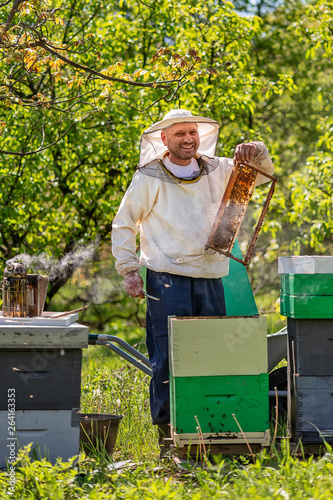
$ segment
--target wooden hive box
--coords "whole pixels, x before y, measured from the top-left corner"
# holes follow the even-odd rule
[[[80,403],[81,381],[82,348],[87,348],[89,332],[87,327],[74,323],[62,326],[35,324],[36,320],[47,321],[46,317],[35,318],[3,319],[0,328],[0,443],[1,447],[0,460],[0,467],[5,467],[9,457],[7,444],[11,442],[11,450],[16,456],[19,449],[30,443],[32,444],[31,456],[46,457],[54,463],[59,456],[65,461],[79,452],[80,415],[78,413]]]
[[[257,375],[267,372],[267,321],[265,317],[247,317],[191,318],[169,317],[169,343],[170,373],[175,377],[189,377],[235,375]]]
[[[333,319],[296,319],[288,318],[288,336],[290,360],[292,371],[300,376],[333,376]]]
[[[15,412],[15,432],[13,432],[8,415],[8,411],[0,411],[0,443],[1,447],[0,460],[0,468],[6,468],[6,460],[10,460],[12,456],[17,457],[19,450],[31,443],[31,450],[30,454],[31,458],[41,459],[45,457],[53,463],[60,457],[65,461],[78,454],[79,450],[80,415],[77,408],[72,410],[19,410]]]
[[[68,349],[60,351],[60,349],[30,350],[0,350],[0,410],[5,410],[7,406],[7,392],[9,387],[15,391],[16,410],[68,410],[80,407],[82,353],[82,349]]]
[[[204,437],[223,435],[227,438],[241,432],[233,416],[235,415],[244,433],[263,433],[269,428],[268,409],[268,373],[259,375],[243,376],[188,377],[175,377],[170,374],[170,392],[171,424],[175,433],[198,436],[198,419]]]
[[[320,443],[324,444],[323,437],[328,443],[333,443],[333,376],[319,377],[299,376],[301,377],[295,377],[292,386],[292,436],[295,442],[298,442],[300,438],[305,443]]]
[[[290,318],[333,318],[333,296],[325,296],[295,295],[281,294],[280,303],[280,308],[281,314]]]
[[[281,294],[303,296],[333,296],[333,274],[318,274],[314,275],[304,274],[281,274]]]

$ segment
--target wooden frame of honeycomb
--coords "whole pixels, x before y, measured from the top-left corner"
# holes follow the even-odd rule
[[[217,214],[205,248],[210,248],[245,265],[249,263],[260,230],[271,199],[273,195],[277,179],[274,177],[248,163],[243,162],[235,164],[228,183]],[[244,260],[238,259],[231,254],[232,249],[247,208],[249,202],[259,173],[270,179],[272,183],[256,226],[255,231],[248,248]]]

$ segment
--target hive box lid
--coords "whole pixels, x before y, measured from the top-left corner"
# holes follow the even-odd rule
[[[43,326],[24,324],[14,324],[10,324],[0,325],[0,349],[31,349],[40,348],[51,349],[62,348],[66,349],[70,348],[79,349],[88,347],[89,331],[88,327],[77,323],[74,323],[68,326]]]
[[[333,274],[333,256],[293,256],[289,257],[278,257],[278,273],[283,274]]]

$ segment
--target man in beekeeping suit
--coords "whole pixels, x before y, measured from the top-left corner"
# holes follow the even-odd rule
[[[235,162],[249,162],[271,175],[274,170],[265,145],[260,141],[237,145],[233,159],[216,157],[215,153],[219,132],[219,124],[212,119],[193,115],[188,110],[176,109],[166,114],[163,120],[152,125],[142,135],[138,168],[126,193],[123,198],[113,223],[112,240],[113,253],[116,259],[116,269],[124,278],[124,288],[131,297],[143,297],[143,281],[139,273],[141,265],[147,268],[146,292],[160,300],[147,299],[146,341],[153,372],[150,390],[151,411],[153,424],[158,425],[160,437],[169,434],[170,411],[169,406],[168,327],[167,316],[222,316],[226,315],[222,277],[228,274],[229,258],[205,247],[231,172]],[[136,252],[136,235],[140,231],[140,258]],[[256,185],[267,182],[267,178],[259,174]]]

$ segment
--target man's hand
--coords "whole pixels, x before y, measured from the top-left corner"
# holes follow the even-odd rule
[[[128,273],[127,273],[125,277],[123,285],[126,292],[132,297],[139,297],[144,298],[143,291],[144,293],[143,286],[143,281],[138,271],[132,271]]]
[[[243,162],[250,163],[252,159],[253,159],[257,152],[257,148],[255,144],[242,143],[242,144],[237,145],[235,150],[234,159],[233,157],[234,164],[241,162]]]

